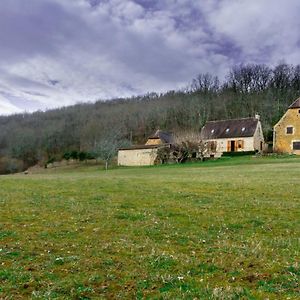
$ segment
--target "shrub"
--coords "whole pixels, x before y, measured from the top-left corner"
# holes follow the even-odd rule
[[[96,155],[92,152],[88,152],[86,153],[87,155],[86,159],[88,160],[91,159],[96,159]]]
[[[71,150],[70,157],[71,158],[75,160],[79,158],[79,154],[77,150],[73,150],[72,152]]]
[[[86,152],[82,151],[81,150],[78,154],[78,157],[80,161],[82,161],[87,160],[87,156],[88,156]]]
[[[55,158],[54,157],[50,157],[46,163],[49,164],[50,164],[55,162]]]
[[[0,174],[10,174],[24,171],[25,167],[23,162],[22,160],[5,157],[4,157],[0,159]]]
[[[71,152],[65,152],[63,155],[63,159],[68,160],[66,161],[70,160],[71,156]]]
[[[254,155],[258,152],[256,151],[242,151],[238,152],[224,152],[222,156],[229,157],[227,156],[232,157],[241,156]]]

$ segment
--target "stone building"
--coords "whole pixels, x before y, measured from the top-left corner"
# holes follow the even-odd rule
[[[149,137],[145,145],[138,145],[127,148],[123,148],[119,149],[118,154],[118,166],[140,166],[153,165],[158,163],[157,158],[157,153],[160,148],[170,147],[174,142],[174,137],[172,133],[160,130],[157,130],[153,135]]]
[[[246,118],[226,120],[216,121],[208,121],[202,129],[201,132],[201,137],[204,142],[208,144],[211,149],[207,149],[209,154],[217,157],[220,156],[225,152],[259,151],[258,152],[265,150],[265,145],[263,133],[259,115],[257,115],[253,118]]]
[[[300,155],[300,97],[291,104],[286,112],[279,121],[274,127],[273,144],[274,152],[283,153],[295,154]]]

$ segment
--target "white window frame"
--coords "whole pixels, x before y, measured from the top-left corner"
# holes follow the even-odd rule
[[[294,149],[293,146],[294,141],[295,142],[299,142],[300,144],[300,140],[292,140],[291,145],[292,152],[293,151],[300,151],[300,149]]]
[[[285,128],[285,135],[290,136],[290,135],[294,135],[295,133],[295,127],[292,125],[287,125]],[[287,133],[287,129],[288,127],[292,127],[292,131],[294,132],[291,133]]]

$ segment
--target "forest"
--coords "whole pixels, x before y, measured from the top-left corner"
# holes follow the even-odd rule
[[[71,157],[76,153],[75,158],[101,157],[105,155],[113,156],[117,148],[126,145],[144,142],[150,134],[158,128],[176,133],[185,132],[198,132],[207,120],[216,120],[254,116],[256,113],[260,114],[266,141],[272,141],[272,127],[281,117],[291,103],[300,96],[300,65],[294,66],[282,62],[273,67],[260,64],[252,64],[240,65],[233,67],[222,82],[218,77],[208,73],[201,73],[188,84],[187,88],[161,93],[149,93],[145,95],[111,100],[100,100],[93,103],[81,103],[71,106],[45,111],[40,111],[4,116],[0,116],[0,174],[12,173],[24,170],[38,163],[43,164],[47,162]]]

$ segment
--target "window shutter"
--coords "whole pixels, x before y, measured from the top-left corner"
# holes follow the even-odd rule
[[[238,141],[235,141],[234,144],[235,151],[238,151]]]
[[[231,141],[227,141],[227,152],[230,152],[231,148]]]

